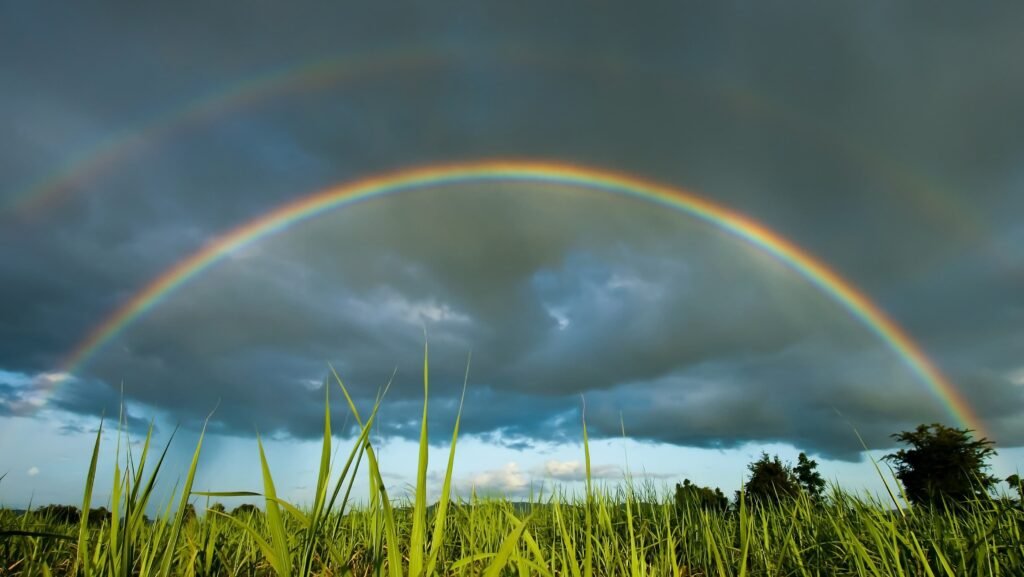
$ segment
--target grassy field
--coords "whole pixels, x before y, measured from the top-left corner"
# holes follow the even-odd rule
[[[325,399],[323,446],[314,501],[298,507],[279,498],[260,442],[263,493],[205,493],[192,491],[202,436],[184,482],[156,520],[144,517],[167,450],[152,449],[148,436],[137,455],[119,442],[109,515],[74,522],[53,513],[0,511],[0,575],[172,576],[213,575],[406,575],[631,576],[890,576],[1024,576],[1024,514],[1017,503],[993,499],[950,511],[899,507],[897,498],[881,502],[845,494],[836,487],[822,501],[806,498],[754,506],[742,498],[730,511],[713,511],[660,496],[649,486],[635,486],[627,479],[617,488],[592,486],[585,424],[583,436],[588,480],[585,493],[573,496],[556,493],[526,504],[498,499],[449,499],[459,422],[455,424],[440,500],[427,504],[427,368],[425,360],[423,421],[415,493],[398,501],[387,494],[369,434],[386,387],[369,414],[360,414],[336,373],[334,379],[362,432],[344,457],[334,463],[329,405]],[[211,509],[196,517],[189,508],[229,497],[262,497],[265,509],[233,514]],[[82,512],[96,506],[91,497],[102,430],[100,426],[83,495]],[[352,487],[357,475],[368,476],[370,490],[354,508]]]

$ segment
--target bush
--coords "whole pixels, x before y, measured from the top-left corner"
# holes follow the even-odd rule
[[[773,503],[797,497],[801,491],[798,477],[789,465],[781,461],[778,456],[770,457],[767,453],[763,453],[760,459],[748,465],[751,475],[744,487],[745,498],[752,503]]]
[[[944,501],[962,504],[977,499],[988,499],[988,491],[998,480],[985,472],[989,466],[985,461],[996,453],[988,439],[972,440],[970,429],[957,429],[934,423],[930,425],[920,425],[913,431],[905,431],[892,436],[898,440],[911,446],[883,457],[895,463],[897,477],[904,486],[907,497],[912,503],[920,505],[939,505]]]
[[[48,505],[35,510],[36,515],[50,522],[58,524],[74,525],[79,523],[81,518],[81,513],[77,507],[66,505]]]
[[[678,510],[682,510],[691,507],[712,511],[726,511],[730,505],[728,499],[719,488],[712,489],[691,483],[690,479],[685,479],[682,485],[677,483],[675,487],[675,504]]]
[[[807,493],[812,499],[816,499],[820,498],[824,490],[826,484],[824,480],[817,471],[817,463],[814,459],[809,459],[805,453],[801,452],[798,457],[798,464],[793,469],[801,489]]]

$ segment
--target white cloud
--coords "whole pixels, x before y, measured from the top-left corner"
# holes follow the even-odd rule
[[[324,381],[320,379],[300,379],[299,383],[307,389],[313,391],[319,390],[324,384]]]
[[[0,398],[0,407],[17,414],[34,412],[45,405],[49,394],[55,387],[64,383],[75,381],[75,377],[65,372],[46,372],[30,374],[0,369],[0,385],[8,385],[15,389],[7,394],[5,398]]]
[[[1009,380],[1013,383],[1019,386],[1024,386],[1024,367],[1023,367],[1011,372],[1008,376]]]
[[[559,330],[565,330],[571,323],[571,322],[565,309],[558,307],[547,307],[546,309],[549,316],[556,321]]]
[[[50,385],[56,385],[73,379],[72,375],[66,372],[46,372],[37,374],[34,378],[37,384]]]
[[[581,462],[576,460],[562,461],[552,459],[547,461],[539,471],[540,476],[563,481],[582,481],[586,479],[585,465]],[[618,466],[609,464],[591,465],[591,479],[597,479],[622,478],[622,471]]]
[[[38,467],[34,466],[31,466],[27,471],[27,475],[31,477],[38,475],[40,471]]]
[[[361,317],[370,322],[379,322],[382,317],[389,321],[393,320],[418,327],[427,322],[434,323],[462,325],[469,324],[472,319],[465,313],[457,310],[447,303],[440,303],[433,300],[413,301],[393,290],[386,290],[368,299],[350,299],[347,305]]]
[[[520,470],[518,464],[513,461],[498,469],[488,470],[472,474],[461,484],[467,489],[474,489],[479,493],[497,492],[505,494],[522,493],[529,485],[529,480],[525,473]]]
[[[663,288],[657,284],[646,280],[637,276],[626,275],[618,273],[614,273],[606,284],[606,288],[611,291],[622,291],[632,293],[639,297],[651,299],[659,299],[663,296],[664,292]]]

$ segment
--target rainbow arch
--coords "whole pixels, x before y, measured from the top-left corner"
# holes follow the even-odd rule
[[[243,108],[271,103],[287,95],[311,93],[325,87],[341,87],[374,77],[459,67],[467,62],[465,55],[453,50],[413,44],[368,53],[336,54],[309,61],[299,62],[229,81],[75,153],[22,188],[0,196],[0,218],[13,214],[26,219],[67,200],[77,188],[115,171],[141,151],[194,127],[201,127]],[[942,229],[969,238],[984,240],[988,233],[982,216],[948,189],[919,172],[912,171],[843,134],[829,130],[784,103],[747,90],[721,87],[713,93],[735,113],[773,120],[791,133],[830,150],[845,161],[865,168],[870,175],[910,197],[917,207],[933,218]],[[676,76],[665,76],[658,71],[625,68],[576,54],[558,55],[542,48],[508,44],[493,54],[500,63],[526,67],[538,67],[566,73],[580,71],[605,77],[625,74],[623,82],[646,82],[652,74],[666,87],[683,92],[693,87]],[[1006,266],[1014,267],[1017,260],[1000,249],[994,256]]]
[[[748,217],[685,190],[602,169],[550,162],[495,160],[431,166],[394,171],[325,189],[285,204],[214,239],[205,246],[163,272],[90,331],[70,352],[61,363],[60,372],[71,376],[134,321],[161,302],[165,297],[234,251],[329,211],[367,200],[433,186],[473,182],[515,182],[565,185],[640,199],[684,213],[737,237],[765,251],[828,295],[888,346],[944,406],[959,425],[986,436],[983,424],[956,386],[939,370],[913,338],[866,295],[836,272],[790,241]]]

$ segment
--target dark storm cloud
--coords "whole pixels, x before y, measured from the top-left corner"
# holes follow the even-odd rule
[[[664,6],[639,10],[545,6],[543,17],[522,5],[489,11],[320,7],[302,13],[268,5],[245,10],[177,4],[164,14],[19,6],[0,22],[0,124],[14,128],[0,153],[4,203],[74,157],[140,127],[162,126],[190,101],[299,64],[344,56],[362,73],[249,101],[173,129],[150,130],[99,169],[69,180],[64,200],[30,214],[0,208],[0,369],[30,374],[54,370],[80,337],[159,273],[218,234],[303,194],[368,174],[410,165],[496,156],[547,158],[605,166],[684,186],[751,215],[838,268],[909,329],[949,372],[1002,444],[1024,443],[1020,424],[1023,302],[1019,215],[1024,213],[1016,129],[1024,119],[1024,80],[1015,72],[1020,7],[999,11],[811,6]],[[215,430],[249,435],[254,428],[305,437],[318,435],[327,362],[333,362],[363,407],[398,368],[381,420],[382,434],[415,437],[424,325],[431,343],[432,405],[441,423],[451,422],[468,350],[475,356],[463,430],[521,447],[539,439],[575,440],[579,393],[587,393],[597,435],[617,435],[620,410],[629,434],[654,441],[729,447],[748,441],[787,441],[846,458],[858,451],[851,425],[873,446],[884,446],[891,431],[948,417],[921,382],[835,303],[758,251],[670,211],[546,186],[463,186],[435,189],[353,207],[242,250],[171,295],[104,349],[51,403],[67,411],[92,415],[116,405],[122,380],[129,400],[195,426],[216,406]],[[335,387],[331,393],[338,420],[346,414]],[[431,429],[443,441],[446,425]]]
[[[588,426],[600,434],[613,434],[624,426],[627,434],[634,438],[696,446],[731,448],[752,440],[790,442],[804,449],[844,459],[856,459],[862,447],[858,434],[870,448],[891,447],[891,434],[923,422],[950,422],[944,405],[916,380],[907,376],[905,366],[879,351],[864,352],[817,343],[803,343],[778,353],[758,356],[732,363],[709,363],[648,383],[628,383],[617,389],[593,394],[588,400]],[[1021,402],[1005,390],[988,390],[1005,402]]]
[[[14,407],[20,404],[23,400],[22,392],[20,388],[9,384],[0,382],[0,416],[9,416],[14,414]]]
[[[152,423],[156,432],[160,430],[152,421],[152,417],[139,416],[135,407],[131,406],[130,396],[122,396],[121,391],[115,390],[107,384],[93,381],[81,381],[60,386],[50,398],[47,407],[51,409],[65,410],[74,413],[88,415],[102,415],[110,428],[116,427],[120,419],[131,433],[145,435]],[[83,430],[81,423],[64,423],[61,430],[68,433],[75,433]]]

